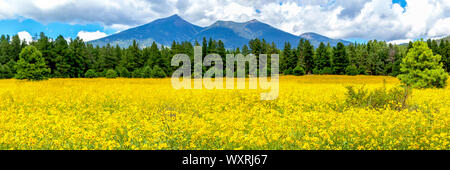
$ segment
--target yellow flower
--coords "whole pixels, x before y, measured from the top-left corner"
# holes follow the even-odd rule
[[[238,149],[309,149],[313,150],[344,149],[360,150],[371,149],[409,149],[450,150],[450,139],[448,135],[450,131],[450,89],[414,89],[414,95],[406,102],[415,108],[399,111],[389,108],[378,110],[366,108],[344,107],[346,96],[346,85],[363,86],[369,89],[383,87],[383,80],[386,79],[386,87],[391,88],[401,84],[396,78],[377,76],[281,76],[279,97],[272,101],[260,101],[260,94],[265,91],[260,89],[252,90],[174,90],[169,79],[52,79],[47,81],[33,82],[14,80],[0,80],[0,145],[0,149],[134,149],[216,149],[221,150]]]

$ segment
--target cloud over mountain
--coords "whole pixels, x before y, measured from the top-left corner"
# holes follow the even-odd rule
[[[406,0],[406,3],[402,0],[395,0],[408,5],[403,8],[399,3],[395,3],[391,0],[270,0],[249,1],[245,0],[129,0],[125,1],[119,0],[62,0],[58,1],[42,0],[23,0],[19,1],[13,0],[0,0],[0,19],[23,17],[35,19],[40,22],[61,22],[82,24],[91,23],[98,23],[108,28],[114,28],[120,31],[124,29],[147,23],[151,21],[177,13],[188,21],[200,26],[208,26],[219,20],[226,20],[240,22],[256,19],[269,24],[284,31],[297,35],[307,32],[315,32],[333,38],[354,38],[391,40],[412,39],[421,37],[428,38],[450,34],[450,29],[447,25],[450,18],[450,0]]]
[[[201,27],[194,24],[190,23],[177,15],[173,15],[169,17],[158,19],[152,22],[111,35],[97,40],[88,42],[95,45],[104,46],[108,44],[115,46],[118,45],[122,47],[129,47],[135,39],[141,47],[149,46],[154,42],[161,45],[170,46],[172,45],[173,41],[181,42],[185,41],[192,42],[202,42],[203,38],[209,39],[220,40],[224,42],[226,48],[234,48],[241,47],[252,39],[258,39],[270,43],[274,42],[277,47],[284,47],[285,42],[290,42],[292,46],[296,47],[300,40],[302,38],[310,40],[315,47],[319,46],[320,42],[329,43],[334,47],[338,42],[342,42],[345,44],[351,44],[347,41],[331,39],[321,35],[313,33],[308,33],[297,36],[278,29],[257,20],[252,20],[245,22],[222,21],[218,21],[207,27]]]

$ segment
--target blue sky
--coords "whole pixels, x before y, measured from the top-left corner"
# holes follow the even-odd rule
[[[251,2],[242,0],[166,0],[130,0],[126,1],[112,0],[108,1],[68,0],[53,1],[49,0],[25,0],[21,1],[7,0],[0,0],[0,34],[7,34],[12,35],[21,32],[26,32],[33,36],[41,31],[54,38],[60,34],[67,38],[73,38],[79,35],[86,39],[92,39],[97,38],[150,22],[156,19],[176,14],[195,24],[202,26],[207,26],[218,20],[230,20],[240,22],[255,19],[265,22],[273,26],[296,35],[306,32],[315,32],[333,38],[339,38],[354,41],[363,42],[370,39],[376,39],[390,41],[405,41],[418,38],[448,35],[450,29],[447,25],[450,21],[450,4],[450,0],[335,0],[280,0],[276,1],[268,0],[263,0]],[[421,18],[414,17],[421,11],[425,17]]]
[[[62,35],[65,37],[75,38],[80,31],[85,31],[90,32],[101,31],[107,34],[113,34],[118,30],[112,29],[106,29],[100,24],[87,24],[83,25],[77,24],[71,24],[58,22],[54,22],[46,24],[43,24],[32,19],[7,19],[5,20],[0,20],[0,25],[2,25],[0,28],[0,33],[3,34],[13,35],[19,33],[17,32],[25,31],[31,34],[31,36],[39,35],[40,32],[43,32],[50,37],[56,38],[58,35]]]

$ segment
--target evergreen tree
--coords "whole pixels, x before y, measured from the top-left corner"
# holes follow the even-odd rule
[[[56,55],[52,49],[54,48],[54,43],[52,43],[50,38],[46,36],[42,31],[39,36],[39,39],[34,44],[34,45],[42,54],[45,60],[47,65],[49,66],[51,70],[54,70],[56,67],[56,63],[58,55]]]
[[[244,45],[242,49],[242,53],[245,57],[246,56],[250,53],[249,50],[248,46],[246,45]]]
[[[70,66],[71,66],[69,70],[69,75],[72,79],[73,78],[83,77],[85,72],[84,55],[85,44],[81,38],[78,37],[76,38],[70,42],[69,47],[69,52],[70,54],[67,61]]]
[[[16,77],[17,79],[38,80],[45,80],[50,72],[50,69],[46,67],[45,60],[42,56],[42,54],[36,47],[32,46],[28,46],[23,49],[19,55],[19,60],[17,63],[16,68],[17,72]]]
[[[442,57],[441,61],[443,65],[445,70],[448,72],[449,72],[449,67],[450,49],[450,45],[448,41],[446,40],[445,42],[442,38],[441,41],[439,45],[439,53]]]
[[[149,49],[148,47],[147,50],[146,50],[148,54],[149,55],[148,60],[146,65],[152,67],[156,65],[161,66],[165,65],[161,56],[161,54],[156,43],[154,41]]]
[[[331,56],[324,43],[320,43],[320,44],[316,51],[316,56],[314,59],[315,69],[319,72],[325,68],[326,67],[331,67],[330,58]]]
[[[203,57],[202,55],[203,59],[207,54],[206,53],[208,52],[208,48],[207,41],[205,37],[203,37],[202,46],[202,53]]]
[[[335,73],[341,75],[345,74],[345,69],[348,65],[349,64],[348,57],[347,58],[345,47],[343,43],[339,42],[335,48],[334,47],[333,58],[333,69]]]
[[[0,79],[6,79],[13,78],[14,76],[14,75],[11,69],[8,65],[4,64],[0,64]]]
[[[251,41],[250,39],[249,46],[250,50],[251,48],[251,53],[257,56],[258,57],[260,53],[261,55],[262,48],[261,41],[258,39],[252,39]]]
[[[285,42],[285,46],[283,51],[283,55],[286,60],[285,59],[286,65],[286,69],[288,69],[293,70],[297,65],[298,61],[298,57],[294,55],[293,51],[292,53],[291,45],[288,41],[286,44]]]
[[[304,58],[303,56],[304,61],[303,61],[305,65],[305,71],[307,74],[311,74],[313,70],[314,66],[314,46],[310,44],[310,42],[309,40],[305,40],[303,54]]]
[[[122,64],[126,69],[132,72],[136,69],[139,68],[141,68],[143,65],[144,61],[141,61],[141,52],[136,41],[134,40],[132,45],[126,50],[123,57]]]
[[[156,66],[151,70],[151,77],[154,78],[163,78],[167,76],[164,71],[164,69],[163,71],[160,67]]]
[[[226,56],[226,51],[224,43],[220,40],[218,42],[218,47],[217,51],[219,55],[223,58],[227,57]]]
[[[70,53],[69,50],[69,46],[67,42],[64,38],[62,35],[58,36],[54,43],[54,47],[52,50],[53,54],[55,54],[57,58],[51,59],[53,61],[47,61],[48,65],[52,71],[52,77],[70,77],[69,72],[69,70],[71,66],[68,61]]]
[[[401,64],[401,70],[402,74],[397,77],[402,81],[402,83],[410,87],[417,88],[427,88],[436,87],[441,88],[445,87],[447,83],[448,75],[443,68],[443,64],[440,63],[441,57],[440,55],[434,55],[432,51],[425,42],[418,41],[413,44],[413,48],[409,50],[408,54],[403,60]]]
[[[14,35],[12,38],[12,40],[10,46],[10,58],[16,61],[19,59],[19,55],[22,49],[22,46],[21,41],[18,35]]]

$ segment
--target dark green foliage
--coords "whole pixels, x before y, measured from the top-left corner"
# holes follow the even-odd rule
[[[408,91],[404,88],[397,87],[389,89],[385,88],[386,87],[380,88],[375,89],[370,91],[362,87],[357,89],[351,86],[347,86],[346,101],[347,106],[352,107],[370,108],[375,109],[384,109],[389,108],[395,110],[401,110],[406,108],[406,101],[409,95]]]
[[[349,62],[348,57],[346,54],[346,52],[345,47],[343,43],[340,42],[336,45],[338,46],[334,48],[334,53],[332,61],[333,61],[334,72],[337,74],[341,75],[345,74],[345,68],[348,66]]]
[[[20,58],[16,65],[16,68],[17,72],[16,77],[17,79],[38,80],[45,80],[50,72],[50,69],[46,67],[45,60],[42,56],[42,54],[36,47],[32,46],[26,46],[22,51],[19,56],[20,56]]]
[[[129,78],[130,77],[130,73],[129,72],[126,68],[122,66],[118,66],[117,68],[116,66],[116,72],[117,72],[119,77]]]
[[[290,68],[286,69],[283,73],[285,75],[292,75],[293,73],[293,72],[292,68]]]
[[[418,41],[413,44],[413,48],[411,48],[401,64],[401,70],[402,74],[397,77],[406,85],[415,88],[430,88],[434,87],[441,88],[445,87],[447,84],[448,75],[443,68],[443,64],[440,63],[441,57],[440,55],[434,55],[432,51],[425,42]]]
[[[92,69],[89,69],[85,74],[85,78],[93,78],[97,77],[96,71]]]
[[[109,79],[113,79],[118,77],[117,73],[115,73],[117,72],[111,69],[107,71],[105,77]]]
[[[286,43],[283,51],[283,55],[285,59],[286,65],[286,69],[290,69],[292,71],[297,66],[298,58],[293,52],[291,48],[291,47],[290,43]]]
[[[304,67],[298,66],[293,70],[293,75],[300,76],[305,75],[305,70],[302,68]]]
[[[69,46],[67,42],[64,38],[63,36],[58,36],[54,43],[54,47],[52,50],[52,54],[56,56],[56,58],[50,58],[49,67],[53,69],[53,77],[59,77],[61,78],[66,77],[70,77],[69,72],[69,70],[71,66],[69,63],[69,57],[70,53],[69,50]]]
[[[142,73],[141,74],[142,78],[151,78],[152,76],[152,70],[150,66],[147,66],[142,69]],[[163,70],[160,68],[159,68],[159,69]],[[155,67],[157,67],[156,65]]]
[[[313,73],[316,74],[320,74],[320,70],[321,70],[326,67],[331,67],[331,56],[330,52],[327,48],[324,43],[320,43],[319,47],[317,48],[316,53],[314,60],[314,63],[316,72]]]
[[[359,74],[359,72],[356,66],[355,65],[352,65],[348,66],[345,70],[346,75],[350,75],[354,76]]]
[[[131,74],[131,77],[134,78],[143,78],[144,77],[143,74],[143,69],[141,68],[137,68],[139,69],[135,69]]]
[[[320,69],[320,74],[325,75],[329,75],[333,74],[333,69],[330,67],[327,67],[323,68],[321,71]]]
[[[171,47],[159,46],[155,42],[149,47],[143,47],[135,42],[127,48],[122,48],[116,45],[108,44],[102,47],[94,46],[77,38],[68,42],[64,37],[60,36],[53,40],[41,33],[39,38],[29,44],[23,42],[16,36],[11,37],[4,35],[0,37],[0,78],[8,78],[17,74],[16,68],[19,58],[20,50],[29,45],[33,45],[41,52],[47,66],[52,72],[46,77],[65,77],[70,78],[85,77],[88,70],[92,69],[96,71],[97,77],[105,77],[108,70],[114,69],[119,77],[127,77],[144,78],[153,77],[152,71],[160,78],[163,74],[168,78],[178,67],[171,67],[171,59],[176,54],[187,54],[190,58],[193,66],[194,49],[192,42],[173,42]],[[302,67],[306,74],[348,74],[385,75],[396,76],[400,74],[400,64],[403,58],[412,47],[413,43],[408,47],[388,44],[382,41],[370,41],[365,44],[356,43],[346,46],[341,43],[334,47],[321,43],[316,50],[308,40],[301,39],[298,47],[293,48],[290,43],[286,43],[283,50],[277,49],[274,42],[267,42],[263,39],[252,39],[249,44],[237,49],[225,49],[226,44],[220,40],[202,38],[203,57],[210,53],[216,53],[224,57],[228,54],[240,54],[247,55],[251,53],[256,54],[280,54],[279,72],[288,75],[297,74],[296,66]],[[435,53],[442,55],[441,62],[445,70],[450,69],[450,43],[446,41],[434,41],[430,40],[429,43]],[[269,55],[269,70],[271,64]],[[203,71],[209,69],[203,66]],[[159,69],[154,70],[155,66]]]
[[[311,74],[314,68],[314,46],[312,45],[311,44],[309,40],[305,40],[304,43],[300,43],[302,46],[299,47],[299,52],[302,59],[303,59],[302,64],[304,65],[306,73]]]
[[[9,66],[5,64],[5,65],[0,64],[0,79],[5,79],[12,78],[14,77],[14,73],[13,75],[12,71]]]
[[[158,66],[155,66],[151,71],[151,77],[154,78],[162,78],[167,77],[167,76],[163,70]]]

